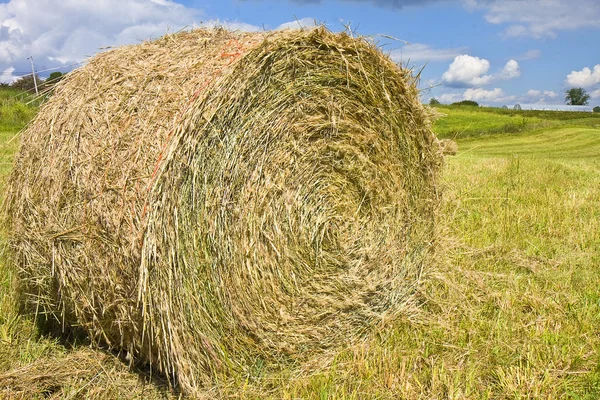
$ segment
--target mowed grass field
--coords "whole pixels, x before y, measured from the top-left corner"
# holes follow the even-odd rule
[[[439,112],[447,115],[436,122],[435,129],[443,137],[455,137],[460,147],[457,156],[448,157],[440,181],[444,193],[440,210],[439,253],[416,296],[420,310],[400,321],[390,322],[370,334],[361,344],[336,349],[327,363],[317,363],[312,368],[278,371],[260,363],[245,375],[227,378],[210,396],[257,399],[418,399],[600,399],[600,115],[529,113],[486,109],[440,107]],[[149,381],[143,371],[132,373],[112,355],[88,349],[85,343],[65,346],[56,339],[40,335],[29,316],[18,314],[13,294],[14,272],[4,256],[0,265],[0,398],[120,399],[151,398],[178,398],[158,380]],[[13,137],[36,111],[9,98],[0,97],[0,157],[2,181],[7,177],[18,140]]]

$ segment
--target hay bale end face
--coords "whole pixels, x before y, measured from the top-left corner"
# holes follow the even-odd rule
[[[193,392],[227,372],[248,370],[259,358],[274,363],[299,362],[361,335],[372,325],[405,312],[432,246],[437,197],[435,179],[440,157],[425,109],[421,106],[411,72],[397,66],[368,41],[319,29],[298,31],[243,33],[220,30],[198,30],[166,36],[156,41],[116,49],[94,57],[88,65],[68,75],[22,136],[22,145],[10,180],[6,206],[13,253],[26,306],[66,328],[83,329],[95,343],[128,352],[134,359],[147,362],[173,379],[187,392]]]

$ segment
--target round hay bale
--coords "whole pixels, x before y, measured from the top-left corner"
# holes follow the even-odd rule
[[[97,344],[128,352],[133,359],[148,362],[190,393],[224,374],[248,370],[260,359],[273,363],[300,362],[331,347],[360,337],[372,326],[405,312],[432,247],[437,196],[435,178],[441,158],[411,72],[398,66],[366,40],[318,29],[298,31],[245,33],[216,30],[198,30],[166,36],[158,40],[105,52],[91,59],[88,65],[69,74],[30,126],[22,134],[22,145],[10,180],[6,206],[11,243],[26,304],[40,316],[56,320],[65,329],[82,329]]]

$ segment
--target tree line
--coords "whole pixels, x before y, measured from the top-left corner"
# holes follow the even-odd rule
[[[0,83],[0,87],[9,87],[17,89],[24,91],[31,91],[35,90],[35,86],[36,82],[39,90],[46,89],[54,85],[64,78],[66,74],[57,71],[51,73],[49,77],[45,79],[39,77],[39,75],[35,74],[35,82],[34,79],[34,75],[32,74],[21,77],[9,84],[7,83]]]
[[[590,100],[591,96],[584,88],[579,87],[577,88],[572,88],[566,91],[565,92],[565,104],[570,105],[588,105]],[[463,101],[454,103],[451,105],[459,105],[476,106],[480,105],[476,102],[468,100],[463,100]],[[433,106],[440,105],[440,103],[436,98],[431,98],[429,104]],[[596,106],[593,110],[595,112],[600,112],[600,106]]]

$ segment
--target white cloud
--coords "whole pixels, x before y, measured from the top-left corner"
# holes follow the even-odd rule
[[[98,52],[103,47],[123,45],[160,37],[168,32],[173,32],[188,27],[224,27],[231,30],[252,31],[260,31],[261,27],[237,21],[221,21],[217,20],[199,21],[203,15],[201,10],[187,7],[172,0],[108,0],[89,2],[78,0],[10,0],[5,3],[0,3],[0,72],[0,82],[13,82],[18,76],[28,74],[31,68],[27,57],[33,56],[38,70],[71,65],[82,61]],[[316,26],[313,18],[304,18],[298,21],[291,21],[280,25],[278,29]]]
[[[519,100],[524,103],[539,103],[541,104],[556,103],[558,98],[558,94],[556,92],[547,90],[544,91],[535,89],[531,89]]]
[[[600,63],[594,66],[593,70],[587,67],[584,68],[580,71],[573,71],[568,75],[566,79],[566,83],[571,86],[587,88],[592,87],[600,83]]]
[[[405,46],[400,49],[392,50],[390,55],[392,59],[397,62],[406,62],[410,60],[412,62],[432,62],[445,61],[453,59],[457,56],[465,52],[468,49],[465,47],[442,49],[433,48],[426,44],[414,43]]]
[[[311,28],[316,26],[318,25],[315,19],[313,18],[301,18],[303,19],[287,22],[282,24],[277,27],[276,30],[293,29]]]
[[[593,99],[599,98],[600,100],[600,89],[593,91],[590,93],[591,98],[595,98]]]
[[[519,63],[515,60],[510,59],[499,73],[486,75],[490,68],[490,64],[488,60],[468,55],[460,55],[455,58],[453,62],[449,65],[449,69],[442,76],[442,80],[445,85],[451,87],[466,87],[485,86],[495,81],[513,79],[519,77],[521,73]]]
[[[443,2],[447,0],[344,0],[348,2],[363,3],[371,3],[376,6],[387,7],[391,9],[401,9],[406,6],[421,6],[425,4],[432,3]],[[309,4],[313,5],[322,3],[322,0],[293,0],[293,2],[303,4]]]
[[[494,103],[511,101],[515,99],[515,96],[508,96],[504,93],[502,89],[498,88],[491,90],[487,90],[480,88],[468,88],[463,94],[463,98],[466,100],[471,100],[479,102],[484,101],[494,102]]]
[[[442,81],[448,86],[455,87],[482,86],[488,84],[492,78],[490,75],[485,75],[488,71],[490,67],[489,61],[468,55],[462,55],[455,57],[454,61],[449,65],[449,69],[442,76]]]
[[[515,58],[518,60],[527,60],[536,59],[540,57],[542,53],[541,50],[537,49],[532,49]]]
[[[520,67],[517,61],[513,59],[510,59],[506,64],[503,69],[501,73],[501,78],[504,79],[511,79],[519,77],[521,75],[520,68]]]
[[[532,103],[539,104],[562,104],[559,93],[551,90],[546,90],[530,89],[524,95],[516,96],[505,93],[503,89],[497,88],[487,90],[483,88],[468,88],[462,92],[454,90],[433,96],[441,102],[446,104],[456,102],[463,100],[470,100],[475,101],[481,104],[493,104],[495,105],[519,103],[524,104]],[[590,93],[593,98],[600,98],[600,90]]]
[[[196,27],[205,28],[223,28],[232,31],[257,32],[263,30],[263,28],[253,25],[237,21],[228,21],[214,20],[210,20],[205,22],[200,22]]]
[[[458,93],[445,93],[436,98],[441,102],[444,103],[451,103],[462,100],[462,94]]]
[[[176,31],[186,26],[190,26],[203,15],[199,10],[186,7],[171,0],[110,0],[87,2],[76,0],[11,0],[6,3],[0,3],[0,71],[12,67],[19,73],[28,71],[30,67],[26,57],[33,56],[39,69],[80,61],[88,56],[95,54],[101,46],[120,45],[158,37],[169,31]]]
[[[542,98],[547,98],[554,99],[558,97],[557,93],[553,91],[542,91],[544,92],[537,90],[531,90],[527,92],[529,96],[534,95],[534,97],[538,97],[542,96]]]
[[[11,67],[9,67],[4,70],[0,75],[0,82],[11,83],[17,80],[19,77],[12,74],[15,72],[15,68]]]
[[[486,90],[482,88],[469,88],[462,92],[448,92],[434,97],[443,103],[451,103],[463,100],[470,100],[478,102],[497,103],[504,103],[514,101],[517,96],[508,95],[500,88],[495,88],[490,90]]]
[[[485,19],[492,24],[507,25],[504,32],[506,37],[528,37],[539,38],[556,36],[556,32],[564,30],[580,30],[586,28],[600,28],[600,2],[596,0],[581,0],[575,1],[564,0],[463,0],[465,7],[470,10],[481,9],[486,10]]]
[[[462,0],[462,3],[465,9],[466,9],[470,12],[471,12],[475,11],[478,7],[477,0]]]
[[[529,32],[526,26],[522,25],[512,25],[508,27],[507,27],[504,33],[504,36],[508,38],[524,36],[527,36]]]

